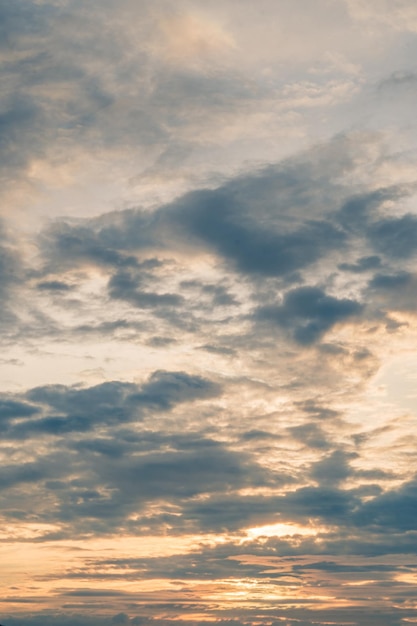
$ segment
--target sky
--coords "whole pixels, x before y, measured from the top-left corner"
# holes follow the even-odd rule
[[[0,622],[6,626],[405,626],[417,623],[417,422],[417,121],[417,5],[414,0],[11,0],[0,0],[0,234],[0,427]]]

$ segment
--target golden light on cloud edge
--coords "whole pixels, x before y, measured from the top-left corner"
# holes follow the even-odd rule
[[[150,0],[80,3],[75,0],[17,0],[0,9],[3,30],[1,106],[0,343],[0,511],[0,622],[6,626],[152,626],[217,623],[221,626],[335,625],[390,626],[416,622],[417,477],[413,463],[417,449],[415,376],[417,223],[415,165],[417,161],[415,3],[335,0],[258,1]]]

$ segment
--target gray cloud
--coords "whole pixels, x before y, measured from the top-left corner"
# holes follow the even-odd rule
[[[56,281],[43,281],[37,284],[38,289],[46,291],[55,292],[66,292],[72,290],[74,286],[62,281],[54,280]]]
[[[384,273],[380,272],[375,274],[368,284],[369,294],[374,305],[379,306],[382,311],[407,311],[414,312],[417,304],[415,292],[416,280],[416,276],[408,271],[403,270],[390,273]]]
[[[166,308],[177,307],[183,303],[183,299],[180,294],[172,293],[163,293],[161,294],[140,289],[141,278],[138,276],[134,276],[130,273],[126,272],[119,272],[111,277],[108,287],[109,289],[109,294],[111,298],[125,300],[131,303],[138,308]]]
[[[24,394],[23,399],[5,397],[1,404],[2,415],[5,422],[4,434],[6,439],[31,446],[35,437],[53,437],[54,442],[46,452],[39,452],[33,462],[5,465],[0,488],[11,490],[30,483],[34,488],[23,497],[28,502],[35,498],[30,506],[39,519],[63,525],[63,532],[89,532],[106,533],[122,525],[140,532],[150,524],[181,527],[194,523],[188,514],[178,520],[174,510],[181,510],[185,503],[204,493],[223,493],[246,487],[258,487],[275,484],[275,473],[259,465],[249,452],[237,451],[209,436],[201,426],[197,431],[181,434],[177,431],[164,433],[160,426],[156,432],[148,429],[161,414],[164,418],[185,403],[212,401],[222,393],[221,386],[209,380],[182,372],[156,371],[141,385],[113,381],[87,388],[67,387],[63,385],[52,385],[36,388]],[[151,516],[145,509],[150,502],[164,502],[168,512]],[[11,517],[25,515],[19,510],[3,511]],[[137,521],[127,521],[132,511],[139,514]],[[56,503],[52,509],[43,506],[52,499]],[[73,529],[64,530],[69,522]]]
[[[201,246],[216,254],[233,268],[244,274],[267,277],[287,275],[309,266],[346,243],[346,234],[340,225],[337,210],[348,190],[332,182],[325,171],[354,167],[346,154],[347,163],[339,164],[334,157],[336,152],[345,153],[346,147],[342,139],[320,149],[309,151],[291,161],[285,161],[276,166],[265,167],[252,174],[238,176],[216,188],[193,191],[152,212],[133,208],[75,224],[57,222],[44,232],[40,244],[47,257],[59,268],[62,263],[74,265],[87,261],[119,268],[137,265],[134,254],[149,249],[180,251],[194,254]],[[401,193],[397,190],[380,190],[377,203]]]
[[[400,487],[386,492],[366,503],[359,509],[355,518],[357,523],[372,526],[379,528],[380,532],[384,529],[402,531],[416,531],[416,507],[417,481],[414,479],[407,482]]]
[[[285,232],[279,232],[284,225],[280,223],[278,210],[274,220],[272,212],[268,211],[262,221],[253,219],[248,212],[245,203],[237,203],[239,190],[227,187],[216,191],[196,192],[183,199],[177,210],[175,224],[184,228],[230,262],[242,273],[269,276],[281,276],[310,265],[334,247],[340,247],[344,238],[343,233],[324,221],[309,221],[301,227]],[[265,172],[265,181],[252,179],[250,193],[254,194],[258,185],[269,182],[270,172]],[[279,184],[275,183],[275,193],[279,202]],[[249,186],[249,181],[244,182],[242,191]],[[287,185],[283,175],[282,182],[284,190]]]
[[[412,192],[407,186],[395,186],[391,187],[383,187],[375,190],[359,193],[349,194],[350,197],[345,198],[338,213],[338,219],[344,228],[353,233],[363,233],[364,227],[378,214],[377,211],[386,201],[393,201],[398,200]]]
[[[8,420],[14,418],[26,417],[30,417],[40,412],[40,408],[38,406],[15,400],[7,398],[7,396],[3,396],[0,400],[0,420]]]
[[[335,450],[332,454],[315,463],[311,472],[311,477],[316,480],[321,484],[326,485],[336,485],[354,474],[350,466],[349,459],[356,458],[357,454],[351,453],[349,454],[341,450]]]
[[[299,426],[292,427],[289,429],[293,437],[297,440],[307,445],[308,447],[320,449],[329,449],[329,442],[323,430],[315,423],[308,422]]]
[[[244,299],[237,300],[238,284],[243,279],[248,292],[246,304],[256,303],[252,314],[258,332],[246,337],[247,345],[257,345],[267,327],[278,330],[301,346],[315,345],[337,324],[343,324],[362,317],[388,320],[392,300],[374,297],[378,276],[399,273],[395,266],[399,260],[384,234],[391,222],[381,215],[387,202],[398,202],[413,192],[412,184],[358,192],[330,179],[355,168],[348,138],[342,137],[274,166],[262,168],[251,174],[240,175],[216,188],[193,191],[153,210],[129,209],[78,222],[57,221],[42,233],[39,244],[46,263],[38,285],[73,285],[72,271],[87,271],[91,265],[97,266],[107,279],[107,289],[101,296],[115,305],[119,302],[130,308],[129,328],[132,334],[141,330],[147,345],[156,334],[174,342],[177,330],[202,336],[201,344],[214,353],[233,356],[238,348],[236,337],[222,333],[218,343],[212,340],[221,327],[214,323],[213,310],[245,304]],[[220,275],[218,284],[211,283],[189,269],[201,254],[210,254],[210,262]],[[334,287],[329,291],[339,272],[352,293],[352,281],[357,281],[355,298],[340,297]],[[410,256],[413,230],[403,223],[406,218],[394,218],[396,232],[408,233],[409,243],[399,247]],[[222,319],[224,327],[249,318],[238,312]],[[362,276],[378,269],[378,274],[364,287]],[[370,241],[380,254],[367,254]],[[104,318],[96,328],[110,329]],[[319,286],[314,283],[317,271],[323,278]]]
[[[309,287],[305,286],[288,291],[285,295],[282,304],[276,305],[267,305],[258,308],[255,314],[255,320],[259,322],[267,322],[290,331],[295,341],[302,345],[309,345],[320,339],[324,333],[337,323],[359,315],[363,308],[359,302],[348,299],[339,299],[328,295],[318,287]]]
[[[356,273],[360,273],[379,268],[381,264],[381,260],[379,256],[371,255],[373,256],[368,256],[358,259],[357,263],[353,264],[347,263],[342,263],[338,266],[340,270]]]
[[[182,372],[167,372],[159,371],[152,374],[147,383],[143,386],[141,394],[133,395],[133,400],[159,406],[163,408],[169,408],[175,403],[193,400],[199,398],[209,398],[221,394],[221,387],[217,384],[197,376],[192,376]]]
[[[0,413],[4,418],[19,417],[31,417],[26,421],[21,421],[9,427],[8,436],[12,437],[25,438],[40,434],[60,435],[71,432],[87,432],[100,425],[119,424],[143,417],[143,411],[155,411],[170,410],[177,404],[198,399],[215,397],[221,393],[221,387],[217,384],[198,376],[191,376],[182,372],[169,372],[159,371],[153,373],[147,382],[140,386],[131,383],[109,382],[87,388],[67,387],[63,385],[52,385],[36,388],[27,392],[26,397],[32,404],[23,403],[19,401],[6,399],[0,404]],[[42,409],[53,413],[42,417],[37,416],[34,420],[33,415],[39,414]]]
[[[331,180],[327,172],[329,167],[334,176],[354,169],[354,162],[347,150],[348,138],[339,138],[326,145],[251,174],[241,175],[215,188],[193,191],[152,211],[129,209],[76,223],[57,221],[42,233],[39,244],[45,259],[44,274],[38,285],[72,285],[71,271],[97,266],[107,278],[107,288],[102,297],[131,307],[131,320],[127,322],[132,333],[139,331],[140,323],[149,343],[156,334],[175,341],[174,329],[201,336],[207,331],[203,346],[218,346],[213,340],[220,326],[213,323],[212,310],[245,304],[235,296],[239,280],[244,279],[250,301],[254,302],[253,319],[259,332],[247,337],[247,344],[255,346],[266,328],[281,330],[283,337],[290,338],[301,347],[317,344],[332,327],[363,317],[387,320],[392,300],[374,297],[379,276],[398,273],[396,265],[400,258],[393,247],[399,236],[408,236],[408,244],[398,243],[403,255],[412,255],[412,216],[390,220],[380,215],[386,203],[399,201],[413,192],[411,185],[386,187],[359,193]],[[209,283],[196,273],[190,275],[188,269],[202,253],[210,255],[212,264],[221,274],[218,284]],[[339,297],[336,289],[328,291],[338,272],[343,281],[357,281],[356,298]],[[236,340],[222,332],[220,349],[224,355],[236,355]],[[240,313],[222,319],[223,325],[246,320]],[[377,275],[364,287],[361,276],[378,269]],[[314,283],[314,274],[318,270],[324,278],[319,286]],[[370,241],[380,255],[366,254]],[[151,324],[163,324],[163,332]],[[358,257],[358,249],[365,253]]]
[[[16,243],[13,239],[11,234],[8,230],[4,221],[0,219],[0,295],[2,303],[0,314],[0,328],[4,339],[15,330],[18,323],[18,309],[16,301],[21,286],[24,278],[23,262]]]
[[[371,243],[378,252],[382,252],[388,257],[396,259],[406,259],[414,255],[417,250],[417,217],[411,214],[407,214],[399,218],[392,218],[380,220],[375,222],[369,227],[368,234]]]
[[[330,9],[351,26],[342,33],[327,20],[328,3],[319,1],[314,13],[306,0],[278,4],[264,0],[253,14],[249,3],[147,1],[14,0],[0,3],[0,43],[3,65],[0,112],[2,193],[6,215],[0,248],[1,329],[5,354],[1,365],[24,363],[19,372],[2,373],[3,389],[23,389],[0,395],[1,451],[0,506],[10,541],[41,543],[107,537],[160,535],[165,540],[196,536],[193,548],[170,556],[119,558],[117,541],[101,560],[93,550],[71,551],[58,572],[36,572],[33,589],[8,589],[4,602],[15,612],[0,619],[10,626],[57,626],[208,624],[214,619],[221,626],[341,624],[395,626],[416,618],[413,586],[401,578],[414,573],[416,480],[407,478],[402,463],[394,476],[385,462],[385,453],[411,455],[415,443],[405,417],[373,431],[350,411],[386,348],[378,329],[407,331],[391,312],[416,313],[416,279],[411,266],[416,251],[417,221],[407,203],[416,189],[398,151],[408,143],[394,122],[395,147],[361,131],[338,135],[298,154],[299,146],[312,144],[311,123],[318,141],[344,128],[378,127],[365,101],[372,74],[378,73],[378,97],[402,99],[414,90],[415,74],[406,68],[391,71],[402,59],[384,30],[388,78],[381,82],[373,47],[373,59],[350,57],[352,33],[363,43],[363,30],[376,30],[380,22],[352,25],[342,5]],[[248,537],[249,527],[297,523],[318,534]],[[333,344],[330,330],[355,323],[358,333],[341,333]],[[295,22],[296,46],[279,35]],[[252,43],[251,15],[266,41]],[[15,241],[9,233],[9,215],[20,215]],[[326,45],[317,52],[320,39],[310,29],[318,23]],[[33,237],[41,212],[51,220]],[[67,385],[78,376],[101,384]],[[273,45],[268,39],[265,15],[273,26]],[[348,39],[339,55],[334,36]],[[120,589],[121,580],[133,583],[134,593]],[[206,534],[223,533],[222,542],[215,544]],[[47,581],[50,596],[41,596],[40,587]],[[92,218],[87,216],[116,207],[120,209]],[[9,344],[20,359],[8,358]],[[390,420],[377,406],[378,420]],[[230,593],[223,604],[215,594]],[[335,115],[337,98],[345,102]],[[65,212],[86,218],[62,218]],[[371,405],[363,408],[372,421]]]

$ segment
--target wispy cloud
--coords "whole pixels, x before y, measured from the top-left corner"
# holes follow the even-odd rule
[[[216,624],[234,626],[322,623],[397,626],[416,621],[415,593],[416,495],[415,371],[417,256],[415,79],[416,11],[411,0],[394,3],[352,0],[240,1],[141,1],[18,0],[0,3],[1,106],[0,343],[1,502],[1,621],[7,626]]]

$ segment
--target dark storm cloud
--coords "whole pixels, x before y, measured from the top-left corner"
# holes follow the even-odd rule
[[[295,341],[302,345],[309,345],[319,340],[327,330],[331,329],[337,323],[351,318],[358,317],[364,308],[358,301],[347,299],[339,299],[328,295],[318,287],[310,287],[304,286],[289,291],[285,294],[282,304],[262,306],[258,308],[255,314],[255,321],[278,326],[290,332]]]

